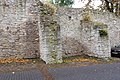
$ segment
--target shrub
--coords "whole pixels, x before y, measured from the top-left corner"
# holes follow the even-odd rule
[[[49,3],[45,3],[43,6],[44,10],[43,9],[43,14],[48,14],[46,15],[50,14],[48,15],[54,15],[56,12],[57,8],[53,5]]]
[[[107,30],[99,30],[100,37],[108,37],[108,33]]]

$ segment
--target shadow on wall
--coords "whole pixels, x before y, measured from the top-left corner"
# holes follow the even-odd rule
[[[39,31],[38,26],[38,22],[33,20],[29,20],[31,21],[26,22],[26,58],[35,58],[40,57],[39,50],[39,34],[37,33],[39,33],[38,29]]]
[[[76,39],[68,37],[64,37],[62,41],[62,47],[63,53],[63,57],[69,56],[82,55],[87,55],[91,54],[90,50],[86,47],[88,46],[86,46],[78,41],[79,40],[74,40]]]

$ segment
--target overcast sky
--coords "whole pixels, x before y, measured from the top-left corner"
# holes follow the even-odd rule
[[[89,1],[87,0],[83,3],[81,5],[81,1],[79,0],[75,0],[74,3],[73,7],[76,8],[80,8],[85,6],[85,4]],[[93,8],[97,8],[97,6],[99,6],[102,2],[99,0],[94,0],[94,2],[90,3],[95,7]]]
[[[89,1],[87,0],[83,3],[83,2],[80,1],[82,0],[74,0],[74,5],[71,7],[76,8],[80,8],[85,6],[85,4]],[[97,8],[97,6],[99,6],[102,2],[99,0],[95,0],[90,4],[93,6],[95,7],[93,8]],[[48,0],[41,0],[42,2],[46,1],[50,1]]]

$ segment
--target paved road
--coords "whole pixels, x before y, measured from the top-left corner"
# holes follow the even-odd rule
[[[113,64],[103,64],[88,66],[79,67],[75,67],[59,68],[49,68],[48,72],[49,70],[49,72],[55,80],[120,80],[120,63],[115,63]],[[39,71],[40,70],[35,69],[34,70],[24,71],[19,72],[15,72],[14,75],[12,72],[4,73],[0,73],[0,80],[45,80],[44,74]],[[52,79],[48,79],[46,80],[50,80]]]
[[[70,67],[66,68],[53,68],[49,69],[49,71],[55,79],[56,80],[120,80],[120,63],[116,63],[112,64],[101,64],[92,66],[80,67],[68,68]]]
[[[44,80],[42,73],[38,70],[31,70],[29,71],[16,72],[13,74],[12,72],[6,73],[4,73],[0,74],[0,80]]]

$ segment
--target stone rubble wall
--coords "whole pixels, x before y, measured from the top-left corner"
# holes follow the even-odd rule
[[[26,39],[25,43],[26,45],[25,51],[26,55],[25,53],[25,58],[39,58],[40,56],[39,43],[39,34],[38,21],[37,17],[33,16],[29,17],[33,19],[31,20],[26,21],[25,27],[26,37],[25,35]]]
[[[108,25],[109,32],[110,42],[111,47],[116,47],[114,46],[120,45],[120,17],[118,17],[111,13],[107,12],[93,11],[93,15],[95,15],[93,17],[94,21],[98,21],[104,23]]]
[[[111,47],[115,46],[115,45],[119,44],[120,40],[119,30],[120,22],[119,24],[120,19],[113,14],[112,14],[108,12],[104,12],[95,10],[96,11],[81,9],[75,8],[77,9],[71,8],[59,8],[56,15],[58,18],[57,20],[60,25],[61,34],[63,50],[63,56],[71,56],[76,55],[89,54],[98,57],[109,57],[111,56],[110,51],[111,53]],[[97,23],[104,24],[108,26],[107,30],[108,34],[108,38],[101,38],[99,34],[99,29],[93,29],[91,28],[95,26],[94,24]],[[86,12],[88,12],[90,15],[92,23],[84,23],[86,24],[79,22],[84,19],[83,18],[83,17]],[[81,24],[85,24],[83,26],[83,29],[81,29]],[[88,27],[90,28],[85,28]]]
[[[32,15],[31,14],[32,10],[29,10],[30,6],[29,1],[28,4],[25,4],[23,0],[22,2],[23,2],[21,6],[20,2],[21,4],[20,0],[16,0],[15,2],[10,2],[9,0],[4,2],[2,1],[4,0],[1,0],[0,7],[0,12],[1,10],[0,15],[0,58],[14,57],[17,58],[34,58],[39,57],[40,53],[39,55],[39,39],[38,32],[39,34],[38,27],[38,23],[36,14]]]
[[[110,57],[110,53],[111,47],[113,47],[119,44],[120,42],[120,19],[118,18],[114,15],[108,12],[104,12],[91,10],[80,9],[76,8],[77,9],[69,8],[59,8],[55,14],[54,11],[49,5],[45,5],[40,2],[38,1],[40,0],[24,0],[27,2],[22,1],[22,4],[20,1],[22,0],[16,0],[13,3],[9,2],[8,3],[0,1],[0,31],[0,58],[14,57],[21,58],[34,58],[39,57],[45,61],[47,63],[61,63],[62,61],[62,57],[80,55],[87,55],[99,57]],[[106,31],[109,35],[102,37],[100,36],[100,30]],[[88,21],[85,21],[84,17],[86,13],[90,13],[87,15]]]
[[[109,36],[108,38],[109,34],[108,36],[103,36],[105,37],[100,36],[99,30],[106,30],[108,33],[108,26],[104,25],[96,25],[96,22],[89,22],[85,23],[87,22],[82,22],[81,24],[82,26],[81,31],[82,37],[81,35],[82,39],[81,38],[82,41],[81,42],[85,45],[87,45],[88,50],[89,54],[88,52],[87,55],[98,57],[110,57],[110,45]]]
[[[50,63],[48,64],[53,63],[60,63],[62,62],[62,58],[60,39],[60,27],[58,23],[56,22],[58,21],[54,21],[54,16],[55,18],[54,13],[54,9],[52,9],[49,5],[41,4],[37,4],[39,5],[40,13],[40,22],[39,31],[40,45],[40,49],[41,57],[47,64]]]

